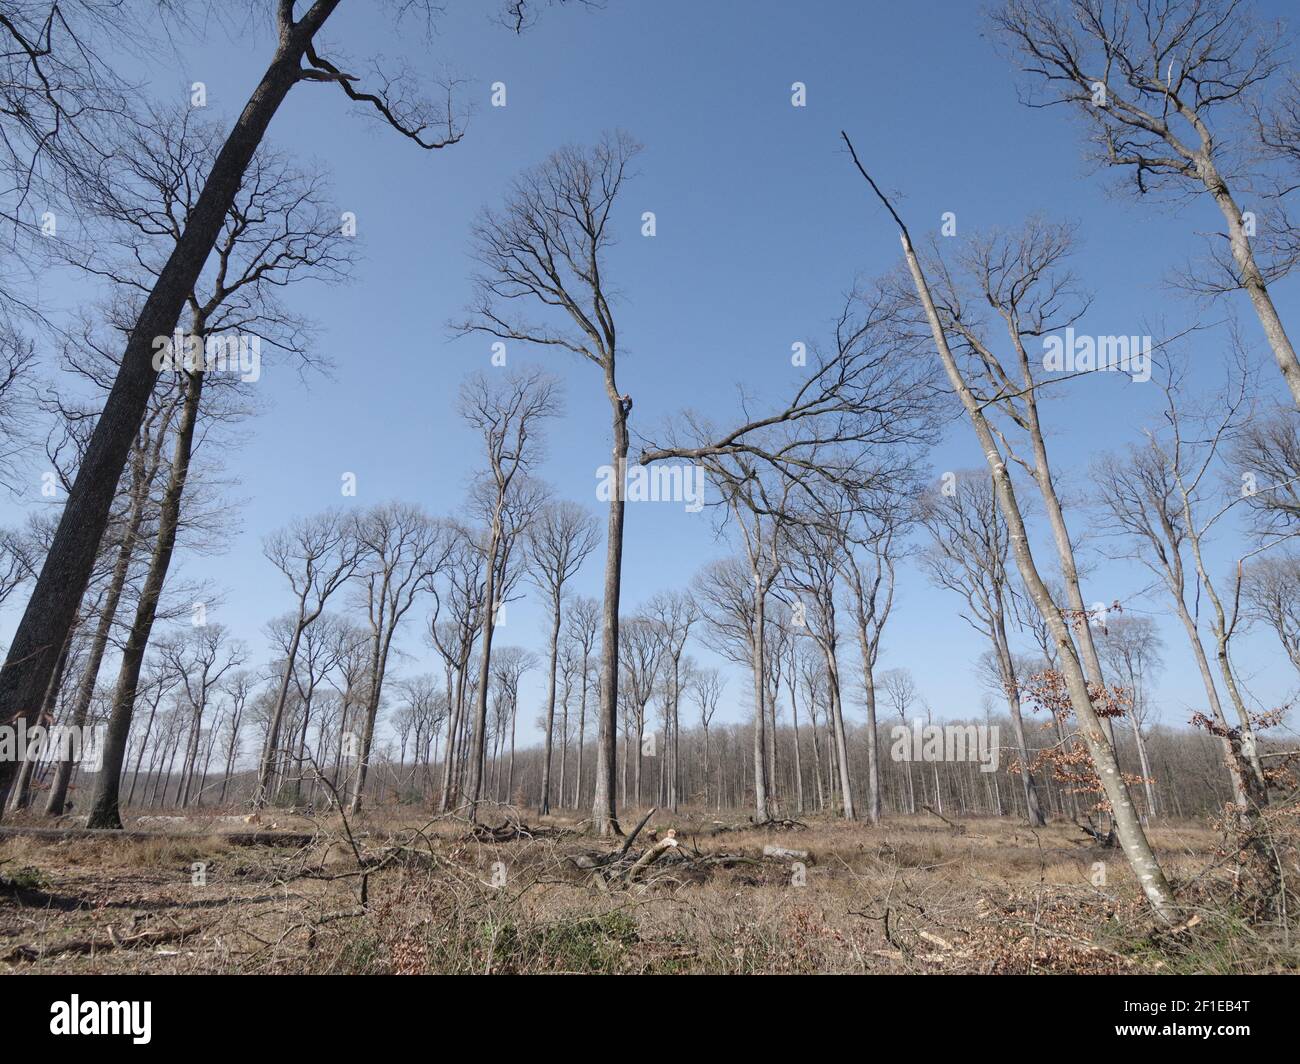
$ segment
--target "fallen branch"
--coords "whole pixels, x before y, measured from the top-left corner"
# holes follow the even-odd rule
[[[928,804],[923,804],[922,808],[942,821],[954,830],[954,832],[960,835],[964,835],[968,832],[966,827],[953,821],[939,813]]]
[[[185,928],[170,928],[142,932],[127,936],[118,936],[110,925],[107,929],[108,937],[104,939],[93,938],[84,940],[78,940],[44,948],[35,945],[25,944],[13,948],[0,959],[10,963],[22,960],[33,961],[43,958],[71,953],[82,954],[94,954],[119,948],[127,949],[142,945],[153,945],[181,940],[199,933],[210,925],[202,925]]]
[[[646,869],[662,856],[666,852],[677,848],[678,844],[674,832],[670,831],[665,838],[646,850],[622,877],[625,882],[630,884]]]

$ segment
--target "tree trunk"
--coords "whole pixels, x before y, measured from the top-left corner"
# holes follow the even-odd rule
[[[0,722],[34,718],[88,581],[130,449],[144,416],[159,373],[153,366],[154,339],[171,334],[210,254],[248,166],[280,104],[297,80],[301,59],[312,35],[339,0],[327,0],[318,6],[317,24],[283,29],[277,51],[215,159],[199,197],[130,334],[118,372],[90,438],[39,577],[12,640],[0,678]],[[126,736],[118,722],[120,744],[114,763],[100,777],[120,771]],[[14,762],[0,763],[0,791],[6,791],[15,769]],[[117,820],[116,811],[104,806],[98,815],[105,825]],[[115,807],[116,795],[105,794],[103,800]],[[134,696],[134,683],[123,694]]]
[[[547,701],[546,730],[542,771],[540,813],[547,816],[550,812],[550,783],[556,695],[556,675],[558,663],[558,643],[561,621],[561,602],[558,594],[553,603],[553,621],[550,642],[550,664]],[[564,777],[561,769],[561,782]]]
[[[299,597],[298,611],[272,713],[265,746],[260,760],[258,776],[252,803],[254,809],[263,808],[271,799],[274,785],[275,767],[280,732],[289,688],[303,631],[307,627],[306,602],[310,581]]]
[[[204,378],[203,371],[187,373],[185,395],[169,478],[160,507],[157,537],[131,629],[122,656],[107,729],[103,761],[97,776],[88,827],[122,829],[119,807],[120,782],[142,665],[175,545],[184,486],[187,477]]]
[[[1242,222],[1242,214],[1226,183],[1206,150],[1198,156],[1198,173],[1227,222],[1231,250],[1240,274],[1240,280],[1250,299],[1296,407],[1300,410],[1300,362],[1274,305],[1262,274],[1257,265]]]
[[[755,821],[761,824],[771,818],[768,801],[767,781],[768,761],[766,755],[766,736],[765,719],[766,715],[765,652],[765,603],[766,591],[758,574],[754,574],[755,583],[754,600],[754,629],[752,634],[753,678],[755,705],[753,739],[755,786]]]
[[[502,502],[499,497],[493,513],[486,567],[484,598],[481,627],[482,639],[479,667],[479,676],[468,765],[468,777],[465,797],[468,804],[468,815],[472,822],[477,822],[477,810],[482,791],[486,756],[485,745],[492,642],[495,628],[497,560],[500,547],[501,528],[500,519]]]
[[[127,525],[101,609],[99,619],[75,698],[70,722],[77,728],[85,728],[99,672],[110,638],[113,624],[129,572],[131,559],[144,515],[144,505],[147,487],[136,483]],[[45,809],[46,815],[57,816],[64,812],[68,787],[72,776],[73,761],[60,759],[50,789]]]
[[[1007,524],[1018,569],[1029,593],[1059,649],[1060,662],[1082,737],[1087,745],[1104,792],[1110,804],[1118,840],[1153,910],[1166,922],[1176,921],[1178,912],[1170,886],[1143,831],[1119,769],[1113,748],[1090,698],[1088,680],[1079,661],[1069,629],[1051,597],[1034,561],[1013,485],[996,440],[980,404],[965,381],[949,346],[918,260],[905,230],[900,223],[901,239],[906,259],[950,385],[958,394],[977,435],[994,480],[998,501]],[[1072,551],[1067,536],[1063,546],[1058,533],[1058,548],[1063,570],[1072,567]],[[1055,494],[1049,479],[1038,483],[1046,504],[1055,502]],[[1090,634],[1084,630],[1084,646],[1091,646]]]
[[[601,671],[595,789],[592,812],[593,827],[600,835],[623,834],[617,818],[615,801],[619,638],[619,612],[624,521],[626,465],[629,445],[626,418],[611,377],[607,377],[607,387],[614,410],[612,455],[616,481],[616,489],[609,503],[606,564],[602,624]]]

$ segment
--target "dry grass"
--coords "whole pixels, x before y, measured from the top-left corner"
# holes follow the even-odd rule
[[[193,837],[137,841],[0,839],[0,874],[9,883],[0,901],[0,969],[16,971],[249,972],[1085,972],[1294,970],[1300,963],[1285,934],[1246,926],[1226,907],[1201,908],[1199,926],[1174,934],[1155,934],[1119,852],[1102,850],[1068,823],[1037,830],[994,819],[963,821],[961,833],[932,817],[897,818],[878,828],[812,818],[802,830],[774,831],[736,822],[720,833],[709,818],[656,814],[648,830],[677,829],[679,845],[631,885],[601,886],[572,859],[615,846],[581,834],[582,823],[555,816],[542,823],[572,833],[498,843],[471,839],[462,822],[422,820],[409,808],[374,812],[349,825],[320,821],[321,842],[304,850],[233,846],[220,838],[232,822],[192,820]],[[1214,858],[1219,839],[1207,825],[1168,823],[1150,831],[1164,865],[1194,903],[1227,896],[1232,874]],[[788,858],[763,856],[769,844],[809,852],[801,870]],[[278,815],[278,827],[301,831],[306,822]],[[195,863],[203,864],[205,884],[192,883]]]

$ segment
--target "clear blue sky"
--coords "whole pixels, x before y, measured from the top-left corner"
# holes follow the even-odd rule
[[[1075,125],[1059,112],[1027,110],[1016,101],[1012,68],[991,45],[975,3],[783,2],[776,0],[612,0],[604,12],[557,9],[521,38],[489,23],[482,3],[453,3],[430,43],[409,27],[396,34],[378,4],[348,0],[330,25],[328,54],[405,56],[417,72],[459,74],[474,110],[462,144],[429,154],[370,122],[331,85],[296,87],[271,128],[271,142],[331,176],[338,206],[357,213],[363,256],[350,287],[290,291],[291,306],[317,321],[335,376],[302,381],[291,366],[267,366],[257,387],[269,407],[202,458],[220,464],[245,498],[241,533],[218,558],[189,552],[182,567],[229,589],[216,618],[264,653],[262,625],[289,606],[287,590],[260,550],[261,536],[295,516],[338,504],[341,472],[357,473],[360,505],[400,497],[442,514],[458,508],[478,450],[453,413],[461,376],[489,362],[485,338],[450,339],[446,326],[468,299],[467,228],[480,206],[498,202],[509,178],[562,144],[622,127],[647,146],[620,206],[609,273],[623,296],[616,310],[625,354],[619,382],[636,397],[634,423],[645,427],[689,405],[728,421],[737,384],[773,397],[794,386],[790,343],[826,338],[842,294],[854,279],[894,265],[898,242],[843,154],[837,133],[844,127],[919,234],[953,210],[963,231],[1016,223],[1032,212],[1079,223],[1083,246],[1075,267],[1098,299],[1082,330],[1129,335],[1162,315],[1175,331],[1199,311],[1162,285],[1169,268],[1197,250],[1196,232],[1218,224],[1207,201],[1158,212],[1107,192],[1113,178],[1088,172]],[[905,574],[880,665],[910,667],[939,717],[979,712],[973,664],[985,646],[957,615],[957,599]],[[230,122],[273,50],[267,26],[212,26],[139,66],[139,76],[160,99],[184,99],[193,80],[207,83],[210,116]],[[623,599],[629,611],[661,587],[686,584],[700,565],[732,548],[716,540],[709,514],[686,514],[679,504],[629,506]],[[1055,464],[1077,484],[1094,451],[1126,442],[1159,401],[1157,389],[1101,374],[1073,383],[1053,419]],[[563,494],[596,507],[594,473],[609,453],[607,408],[591,366],[511,345],[514,361],[549,360],[566,383],[568,415],[553,431],[545,476]],[[1157,692],[1164,721],[1181,724],[1204,700],[1178,633],[1164,621],[1169,665]],[[1269,634],[1243,639],[1238,657],[1255,695],[1269,704],[1289,694],[1295,679]],[[1143,570],[1101,562],[1085,590],[1089,600],[1127,599],[1150,581]],[[959,424],[931,457],[936,471],[974,466],[981,460],[969,429]],[[398,672],[437,671],[422,611],[411,619]],[[531,602],[512,609],[503,641],[542,649],[540,614]],[[51,304],[73,306],[88,290],[56,281],[45,294]],[[1294,281],[1275,292],[1284,317],[1300,322]],[[596,594],[603,558],[597,551],[575,585]],[[530,727],[540,706],[540,674],[520,713]],[[41,501],[35,474],[30,499],[7,505],[6,521]],[[1243,299],[1234,300],[1250,340],[1259,330]],[[489,85],[507,85],[508,107],[489,107]],[[639,236],[641,213],[657,214],[658,236]],[[807,108],[789,104],[794,81],[807,83]],[[1132,605],[1165,614],[1155,596]],[[733,677],[727,697],[739,700],[744,685]],[[1217,359],[1214,337],[1197,357]],[[1075,532],[1087,533],[1085,515],[1074,514]]]

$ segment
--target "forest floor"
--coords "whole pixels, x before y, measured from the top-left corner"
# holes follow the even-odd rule
[[[657,812],[620,860],[621,840],[594,839],[575,817],[525,818],[526,836],[498,839],[451,818],[425,819],[413,806],[372,811],[349,823],[270,810],[251,825],[234,812],[132,820],[133,838],[39,837],[8,833],[24,822],[8,820],[0,840],[0,972],[711,972],[1086,973],[1300,971],[1300,953],[1281,932],[1251,926],[1231,913],[1232,865],[1219,853],[1220,839],[1207,824],[1162,822],[1150,828],[1151,839],[1191,916],[1173,930],[1155,928],[1119,851],[1104,848],[1068,821],[1033,830],[1008,819],[943,820],[931,815],[889,819],[878,828],[819,816],[758,828],[738,816]],[[239,837],[254,831],[308,833],[281,846]],[[505,810],[490,810],[482,818],[513,833]],[[655,860],[633,870],[634,860],[654,849]],[[627,830],[641,817],[625,811]]]

